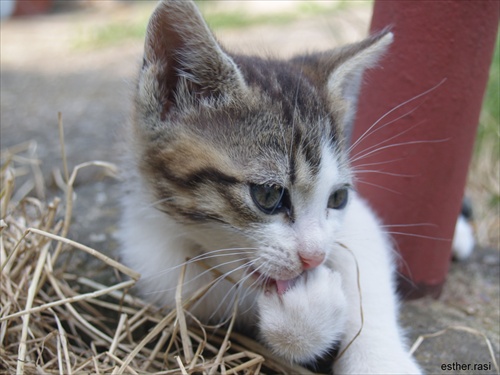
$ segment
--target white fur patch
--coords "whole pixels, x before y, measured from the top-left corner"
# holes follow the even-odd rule
[[[452,246],[453,255],[459,260],[464,260],[468,258],[472,253],[474,249],[475,245],[475,241],[473,231],[471,226],[461,214],[457,220]]]

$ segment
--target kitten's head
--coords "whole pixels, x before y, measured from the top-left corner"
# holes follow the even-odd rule
[[[392,33],[383,33],[356,44],[332,51],[301,56],[286,61],[229,55],[217,42],[193,3],[183,0],[170,0],[159,4],[149,23],[146,40],[144,59],[136,93],[134,117],[134,138],[137,161],[144,180],[158,202],[157,208],[187,227],[192,238],[207,250],[230,247],[244,247],[253,248],[245,258],[260,273],[277,280],[288,280],[323,262],[341,229],[343,213],[347,210],[352,179],[347,158],[344,130],[353,120],[357,94],[363,70],[373,65],[392,40]]]

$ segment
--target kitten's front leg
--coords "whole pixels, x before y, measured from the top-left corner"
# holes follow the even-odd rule
[[[410,355],[404,342],[402,333],[397,321],[397,305],[396,298],[391,286],[391,273],[388,267],[374,259],[368,261],[359,254],[358,256],[361,286],[363,297],[361,302],[357,285],[357,272],[351,255],[338,253],[336,258],[340,259],[344,257],[344,266],[351,265],[346,267],[339,266],[337,268],[342,276],[347,303],[347,319],[345,333],[340,349],[341,355],[335,360],[333,369],[335,374],[420,374],[420,370],[414,359]],[[361,324],[360,302],[363,309],[364,325]],[[357,333],[362,326],[361,332],[357,337]],[[380,259],[383,253],[379,252]]]
[[[398,304],[393,277],[395,265],[392,259],[392,252],[389,240],[380,228],[376,218],[361,200],[352,200],[351,210],[346,217],[343,246],[334,249],[331,267],[341,274],[344,292],[347,300],[348,317],[344,336],[340,351],[347,350],[334,361],[334,374],[417,374],[421,372],[415,361],[408,352],[401,329],[398,323]],[[362,324],[361,311],[364,315]],[[360,335],[356,336],[361,327]]]
[[[404,345],[401,341],[399,332],[395,331],[393,327],[389,326],[383,327],[374,327],[366,323],[361,333],[346,350],[347,347],[346,346],[358,331],[348,329],[345,337],[346,341],[343,344],[340,349],[345,351],[341,357],[336,359],[333,366],[334,374],[421,374],[421,371],[415,361],[410,355]],[[349,326],[351,322],[346,323]]]
[[[344,331],[346,319],[346,299],[342,290],[342,283],[340,274],[329,269],[325,266],[320,266],[315,269],[308,271],[298,279],[295,285],[280,295],[276,290],[263,292],[260,296],[258,302],[260,321],[260,333],[265,342],[272,348],[275,353],[292,361],[305,363],[327,352],[335,342],[339,341]]]

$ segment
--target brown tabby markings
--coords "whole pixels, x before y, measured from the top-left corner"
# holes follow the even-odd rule
[[[146,147],[140,168],[151,177],[159,200],[168,197],[176,197],[175,200],[168,200],[160,206],[168,213],[183,220],[198,222],[210,219],[225,221],[219,212],[235,211],[234,218],[243,225],[252,222],[262,222],[262,218],[245,203],[241,189],[250,183],[268,183],[282,185],[291,190],[295,188],[305,193],[313,189],[321,161],[321,145],[317,139],[327,139],[333,147],[338,144],[339,131],[333,124],[336,120],[326,111],[325,98],[306,75],[301,76],[299,69],[293,65],[284,62],[245,57],[233,57],[250,89],[245,97],[235,98],[227,104],[223,103],[209,109],[198,103],[196,110],[182,116],[182,127],[174,128],[180,114],[167,117],[157,131],[160,135],[153,136],[155,147]],[[196,197],[214,189],[225,199],[224,207],[211,208],[200,205]],[[175,137],[164,130],[168,125],[177,131]]]

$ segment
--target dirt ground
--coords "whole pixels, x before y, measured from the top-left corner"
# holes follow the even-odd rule
[[[53,168],[61,168],[61,157],[57,126],[57,112],[63,112],[66,150],[70,167],[89,160],[119,161],[115,145],[127,123],[130,99],[136,71],[141,60],[142,41],[137,39],[121,41],[102,48],[76,47],[83,34],[114,21],[123,23],[124,27],[136,17],[137,9],[133,3],[106,2],[105,6],[63,7],[52,14],[28,18],[6,20],[1,23],[1,150],[29,140],[35,140],[37,157],[42,161],[41,168],[49,196],[56,188],[51,177]],[[462,263],[453,263],[442,296],[438,299],[424,299],[403,303],[401,319],[408,333],[408,342],[413,343],[418,336],[457,326],[467,327],[484,333],[491,341],[498,362],[500,349],[500,262],[498,249],[478,248],[470,259]],[[220,39],[230,49],[285,56],[306,49],[312,50],[329,48],[341,42],[353,41],[365,35],[370,17],[370,6],[360,6],[354,11],[340,9],[338,14],[327,18],[322,16],[306,17],[295,22],[277,26],[269,25],[224,30],[218,33]],[[118,214],[118,181],[104,177],[98,170],[88,170],[79,175],[75,215],[71,235],[73,239],[100,249],[115,257],[117,245],[114,236]],[[441,369],[441,365],[457,362],[464,364],[492,363],[491,357],[482,336],[462,331],[451,331],[439,337],[426,339],[415,353],[416,357],[428,373],[453,373]],[[154,5],[150,3],[140,8],[141,13]],[[480,374],[495,373],[493,366],[491,371],[475,372]]]

